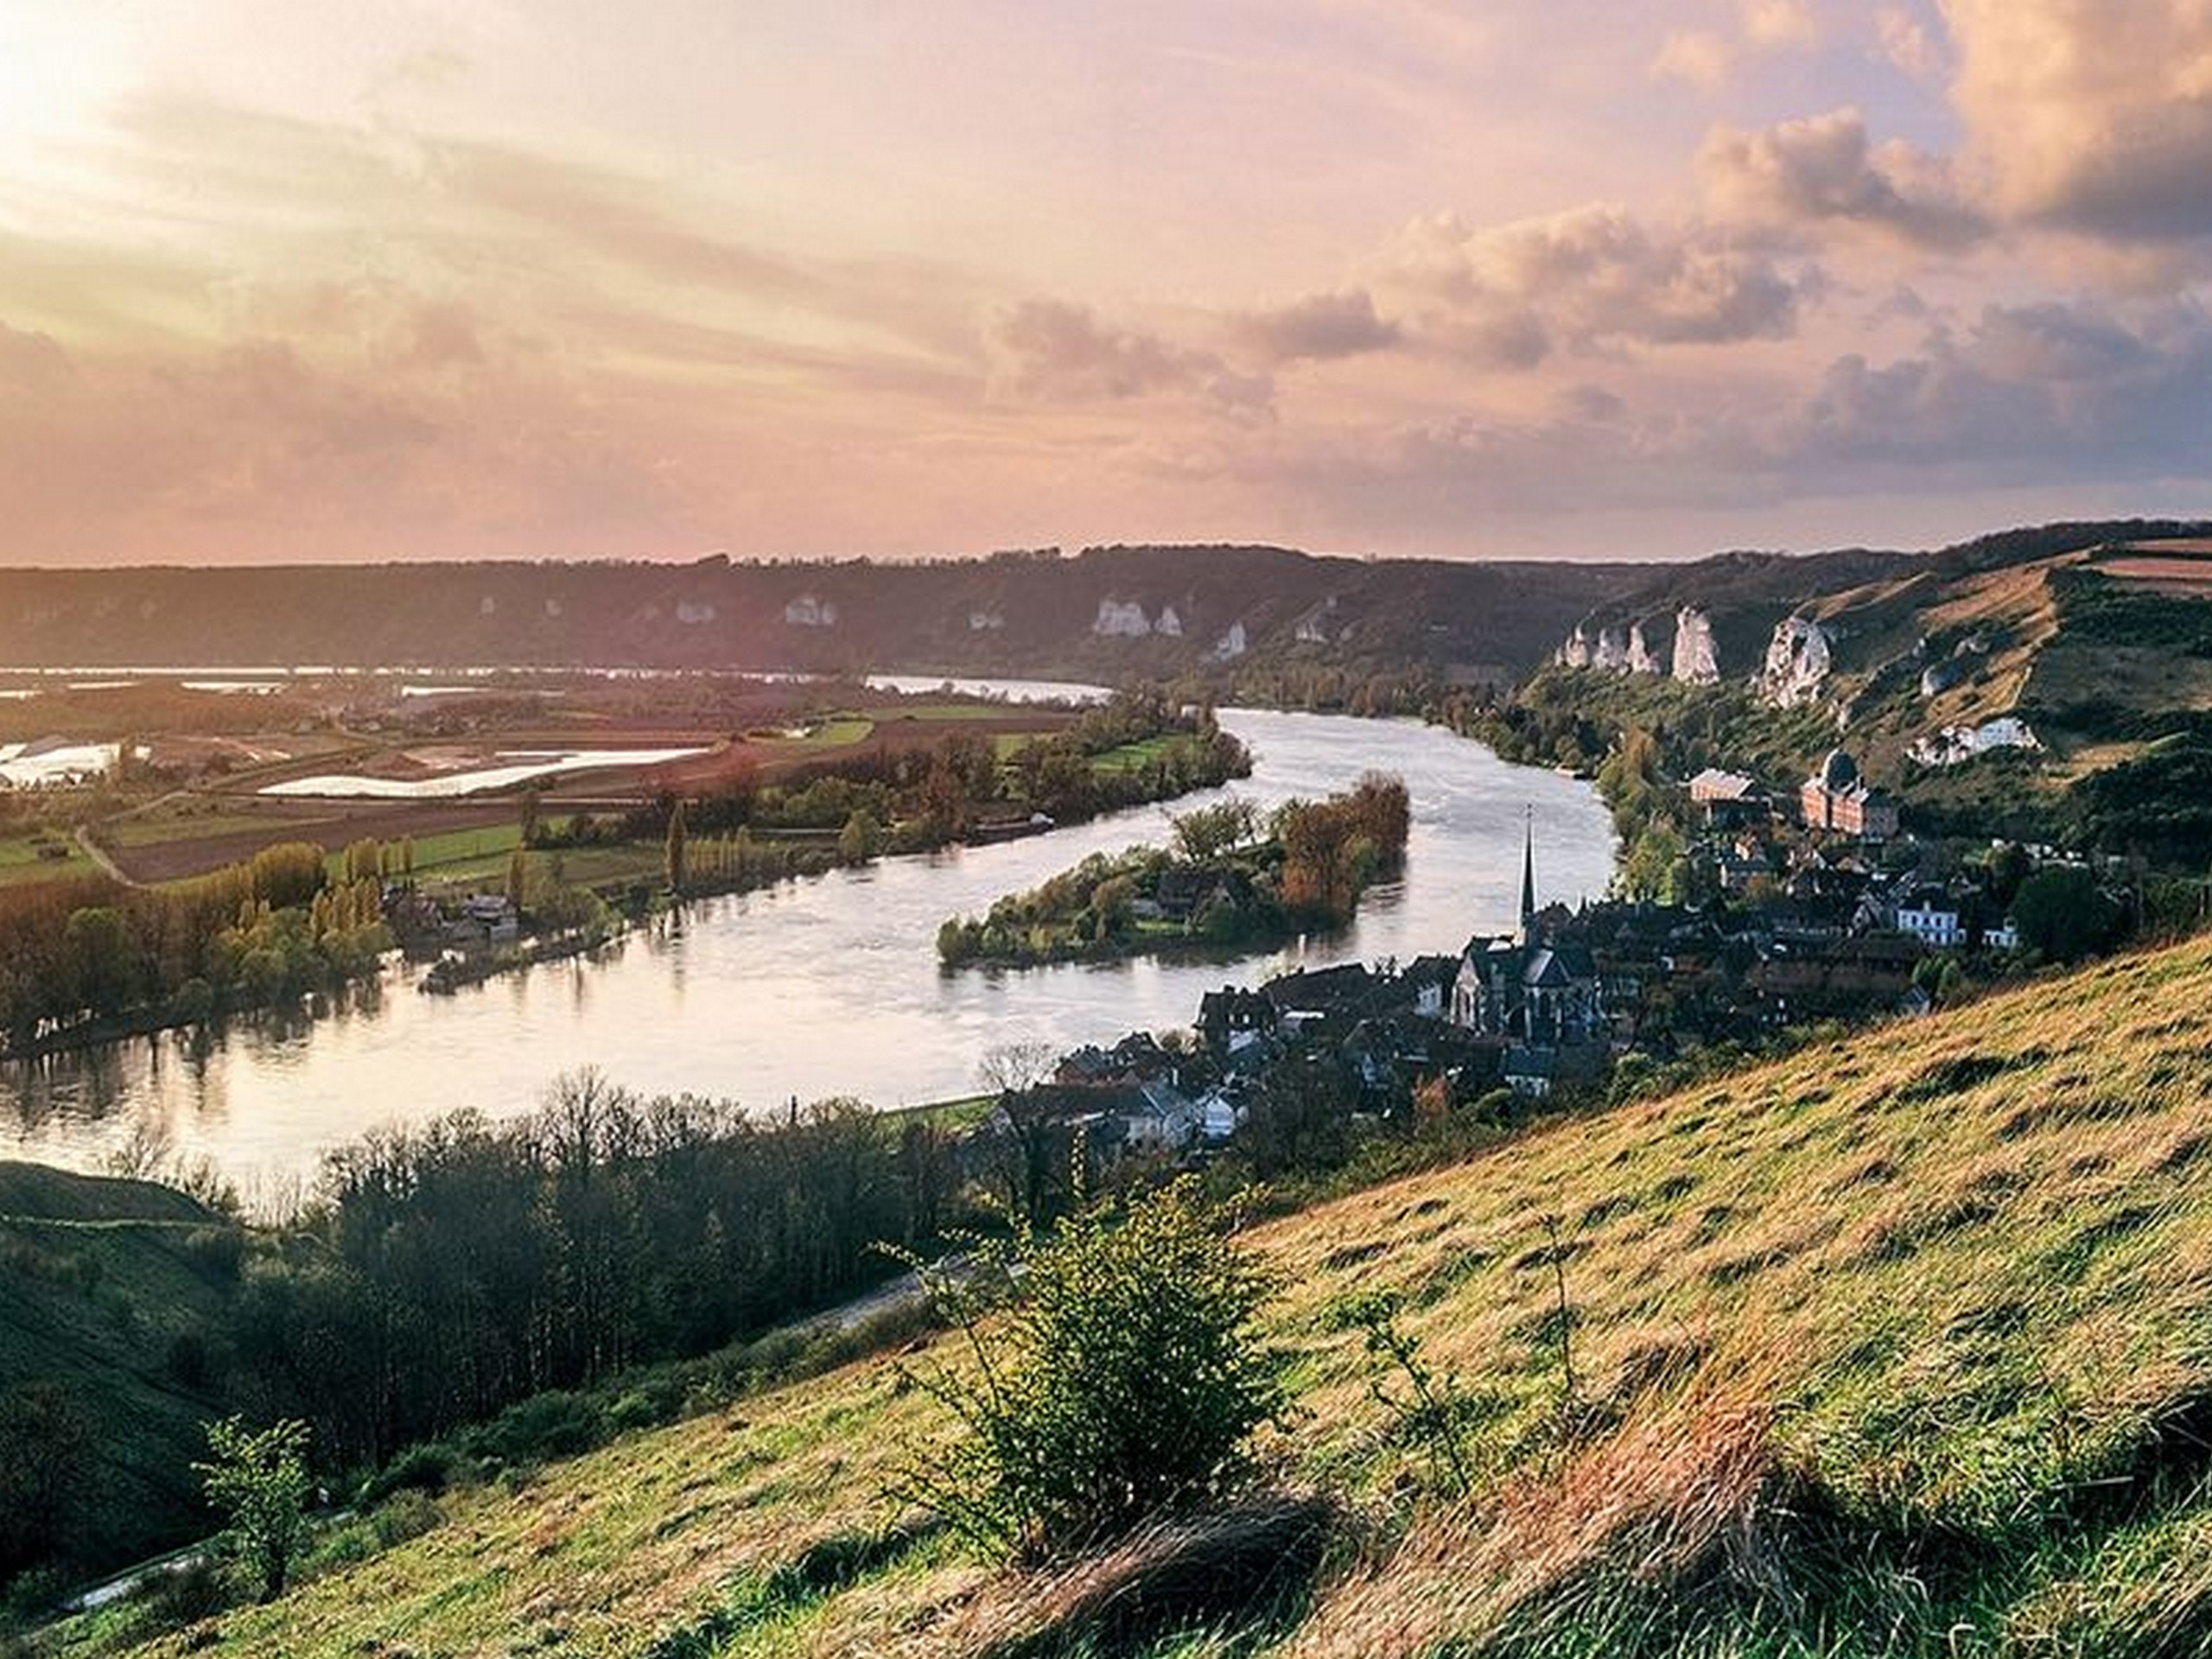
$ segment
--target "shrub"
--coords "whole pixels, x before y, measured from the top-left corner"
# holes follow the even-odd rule
[[[603,1408],[596,1400],[582,1394],[556,1390],[535,1395],[507,1409],[474,1437],[477,1451],[510,1464],[536,1462],[575,1455],[604,1443],[608,1433]]]
[[[465,1459],[453,1446],[441,1441],[414,1444],[402,1452],[365,1484],[361,1496],[365,1502],[375,1502],[397,1492],[413,1491],[435,1495],[466,1475]]]
[[[1243,1472],[1249,1436],[1283,1410],[1282,1355],[1260,1338],[1255,1319],[1273,1288],[1262,1268],[1229,1236],[1229,1217],[1186,1179],[1121,1206],[1099,1206],[1071,1218],[1055,1236],[1020,1232],[999,1261],[1020,1291],[1011,1312],[987,1323],[976,1298],[932,1278],[938,1306],[963,1329],[975,1362],[969,1369],[912,1377],[952,1412],[962,1429],[955,1442],[912,1464],[897,1493],[936,1512],[972,1540],[1034,1554],[1109,1537],[1172,1507],[1214,1497]]]
[[[274,1600],[285,1588],[306,1540],[305,1509],[312,1484],[307,1467],[308,1425],[296,1421],[283,1421],[258,1433],[246,1431],[240,1419],[234,1417],[207,1426],[210,1461],[194,1465],[203,1478],[208,1501],[227,1517],[226,1541],[240,1567],[253,1577],[263,1601]]]

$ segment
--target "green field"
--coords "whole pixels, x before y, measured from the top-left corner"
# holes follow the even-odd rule
[[[91,874],[96,868],[71,837],[62,833],[42,837],[20,836],[0,837],[0,886],[22,884]],[[66,858],[41,858],[38,849],[41,840],[48,845],[60,845],[67,849]]]
[[[1166,734],[1118,747],[1101,753],[1092,758],[1091,764],[1096,772],[1110,774],[1138,771],[1161,760],[1182,739],[1178,735]]]
[[[134,849],[162,844],[174,841],[270,830],[273,825],[281,829],[282,821],[266,814],[215,811],[203,814],[167,813],[120,817],[100,824],[99,831],[105,842],[119,848]]]

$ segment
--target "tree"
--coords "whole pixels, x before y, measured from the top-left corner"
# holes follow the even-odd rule
[[[873,815],[864,809],[856,808],[848,818],[838,839],[838,851],[841,861],[851,864],[865,863],[877,856],[880,847],[881,828]]]
[[[687,836],[683,802],[679,799],[673,804],[669,817],[665,842],[665,873],[668,887],[673,893],[681,897],[686,885],[687,866]]]
[[[519,810],[519,833],[521,844],[525,847],[535,847],[539,840],[541,823],[541,794],[537,788],[525,789],[521,797]]]
[[[1004,1186],[1007,1208],[1016,1218],[1035,1225],[1045,1219],[1054,1185],[1065,1173],[1066,1136],[1036,1091],[1056,1070],[1057,1055],[1050,1045],[1033,1040],[999,1044],[986,1051],[977,1068],[982,1083],[998,1097],[998,1110],[984,1135],[997,1179]]]
[[[2042,871],[2023,880],[2014,899],[2012,915],[2024,945],[2054,961],[2071,961],[2111,944],[2121,920],[2119,907],[2104,893],[2089,870],[2063,867]]]
[[[227,1516],[225,1541],[239,1564],[256,1579],[261,1599],[270,1602],[283,1593],[306,1540],[306,1504],[313,1486],[305,1459],[310,1431],[306,1422],[283,1420],[257,1433],[245,1430],[242,1419],[234,1416],[207,1426],[209,1461],[194,1465],[210,1503]]]
[[[1252,841],[1256,828],[1256,810],[1252,802],[1235,798],[1216,804],[1171,817],[1178,851],[1187,860],[1202,862],[1213,860]]]
[[[1020,1300],[1007,1319],[985,1326],[976,1298],[934,1277],[931,1288],[963,1330],[979,1365],[964,1374],[942,1370],[914,1379],[948,1408],[963,1431],[956,1443],[920,1455],[899,1484],[898,1495],[934,1510],[973,1539],[1033,1554],[1114,1537],[1169,1508],[1214,1497],[1243,1472],[1249,1438],[1284,1410],[1284,1355],[1263,1339],[1255,1322],[1274,1287],[1264,1268],[1230,1236],[1230,1215],[1206,1202],[1187,1179],[1120,1206],[1101,1206],[1077,1215],[1051,1236],[1024,1230],[1001,1261]]]
[[[0,1394],[0,1580],[57,1554],[84,1495],[93,1439],[92,1420],[75,1397],[55,1383],[41,1382],[15,1386]]]

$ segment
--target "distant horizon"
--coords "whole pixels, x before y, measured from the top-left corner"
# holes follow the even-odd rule
[[[1250,539],[1128,540],[996,547],[979,551],[898,555],[858,551],[810,554],[736,553],[717,549],[690,556],[648,554],[624,556],[441,554],[414,557],[379,556],[322,560],[289,558],[187,561],[161,558],[79,564],[0,560],[0,572],[78,574],[107,571],[288,570],[487,566],[571,567],[645,566],[677,570],[716,563],[751,568],[879,565],[912,566],[979,563],[1056,551],[1064,559],[1120,550],[1201,554],[1220,549],[1278,552],[1313,559],[1369,563],[1436,563],[1462,565],[1692,566],[1708,561],[1738,556],[1803,559],[1859,551],[1927,556],[1988,537],[2057,525],[2138,522],[2212,529],[2212,505],[2195,511],[2123,511],[2108,514],[2064,514],[2044,519],[1989,524],[1964,535],[1920,543],[1857,541],[1790,547],[1738,543],[1670,556],[1600,554],[1587,556],[1480,552],[1455,556],[1355,550]]]

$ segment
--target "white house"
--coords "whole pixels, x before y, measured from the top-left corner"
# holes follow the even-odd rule
[[[1959,904],[1937,889],[1925,889],[1900,903],[1895,913],[1895,926],[1933,949],[1954,949],[1966,944],[1967,934]]]

